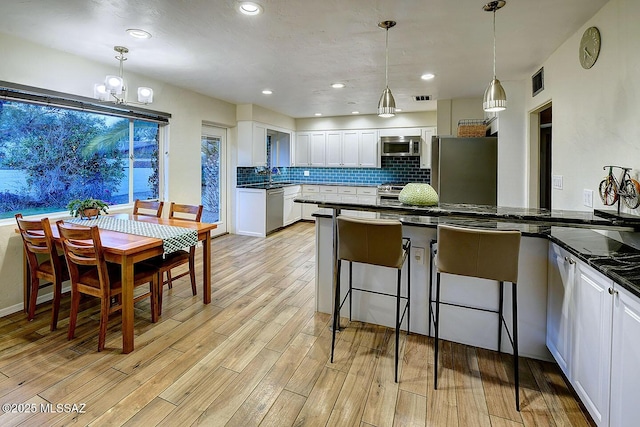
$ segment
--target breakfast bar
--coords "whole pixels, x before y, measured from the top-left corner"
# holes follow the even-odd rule
[[[602,233],[590,229],[635,231],[640,222],[636,219],[601,216],[589,212],[481,206],[457,204],[428,207],[408,206],[395,201],[382,201],[375,204],[348,203],[337,200],[301,197],[296,202],[317,204],[321,208],[316,214],[316,309],[321,312],[332,313],[336,255],[334,244],[334,224],[336,216],[346,211],[350,215],[399,219],[403,226],[403,234],[412,240],[411,266],[412,302],[410,323],[412,332],[429,335],[428,294],[429,275],[433,274],[430,263],[430,252],[436,245],[436,230],[438,223],[503,230],[517,230],[522,232],[519,268],[519,296],[520,350],[522,355],[545,360],[552,360],[547,344],[548,326],[549,280],[553,273],[551,264],[559,250],[565,251],[609,280],[623,287],[633,295],[640,296],[640,251],[613,240]],[[444,323],[440,334],[444,339],[496,350],[495,326],[497,321],[491,313],[462,310],[452,305],[442,309],[442,316],[451,316],[457,320]],[[498,299],[498,291],[493,283],[477,279],[457,276],[444,276],[442,300],[494,310]],[[359,297],[354,296],[352,319],[391,327],[394,321],[393,312],[387,301],[375,295]],[[354,282],[363,281],[380,292],[394,280],[389,273],[375,267],[357,265],[353,270]],[[510,352],[509,342],[503,344],[503,351]],[[341,312],[341,316],[349,316],[346,306]],[[347,277],[344,271],[342,280],[346,283]]]

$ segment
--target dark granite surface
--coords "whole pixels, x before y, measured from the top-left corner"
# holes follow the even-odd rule
[[[434,206],[416,206],[406,205],[396,201],[385,200],[371,204],[341,201],[337,198],[326,195],[322,196],[313,195],[296,198],[295,202],[316,204],[320,207],[367,211],[415,216],[460,218],[469,219],[492,220],[503,222],[538,224],[550,226],[556,225],[560,226],[565,225],[575,227],[620,229],[634,230],[636,226],[640,230],[640,217],[626,218],[610,217],[604,218],[587,211],[554,210],[480,205],[462,204],[441,204]]]
[[[296,185],[314,185],[337,186],[362,187],[377,187],[378,184],[354,183],[342,182],[338,183],[324,182],[312,182],[308,181],[300,182],[290,181],[292,182],[279,182],[251,184],[241,185],[237,186],[237,188],[269,189],[280,188]]]
[[[465,218],[435,217],[400,214],[392,214],[384,211],[379,217],[397,218],[406,225],[435,228],[438,223],[445,223],[471,227],[513,230],[520,230],[524,236],[545,238],[557,244],[599,272],[640,298],[640,250],[620,242],[594,230],[582,228],[551,226],[544,224],[528,224],[517,222],[483,220],[478,218]],[[331,218],[333,209],[320,209],[314,216]]]

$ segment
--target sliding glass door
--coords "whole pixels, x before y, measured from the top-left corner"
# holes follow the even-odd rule
[[[201,141],[201,152],[202,188],[201,197],[204,208],[202,222],[216,223],[219,227],[211,233],[214,235],[219,235],[227,232],[227,221],[226,217],[227,207],[226,176],[226,129],[203,125]]]

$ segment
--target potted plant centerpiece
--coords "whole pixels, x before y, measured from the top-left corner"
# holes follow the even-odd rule
[[[102,213],[108,214],[108,204],[101,200],[92,198],[85,199],[76,199],[69,202],[67,208],[72,216],[76,217],[80,216],[83,219],[94,219]]]

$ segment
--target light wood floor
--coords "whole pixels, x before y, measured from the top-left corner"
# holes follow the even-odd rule
[[[330,342],[329,315],[314,312],[314,226],[303,222],[263,239],[229,235],[213,240],[213,301],[204,307],[200,295],[193,297],[186,277],[165,292],[162,321],[151,325],[148,302],[136,304],[135,352],[121,355],[120,315],[112,315],[105,351],[97,353],[98,307],[89,299],[85,300],[74,341],[66,341],[69,299],[64,297],[58,331],[49,333],[49,304],[41,304],[35,321],[29,323],[22,312],[0,319],[0,403],[32,403],[37,413],[0,413],[0,425],[114,425],[343,426],[579,426],[591,424],[554,364],[523,358],[521,362],[522,412],[515,412],[510,356],[444,341],[438,391],[433,391],[432,339],[414,334],[401,338],[401,382],[393,383],[393,330],[352,321],[339,335],[335,363],[329,363]],[[84,404],[84,413],[40,413],[40,404]]]

